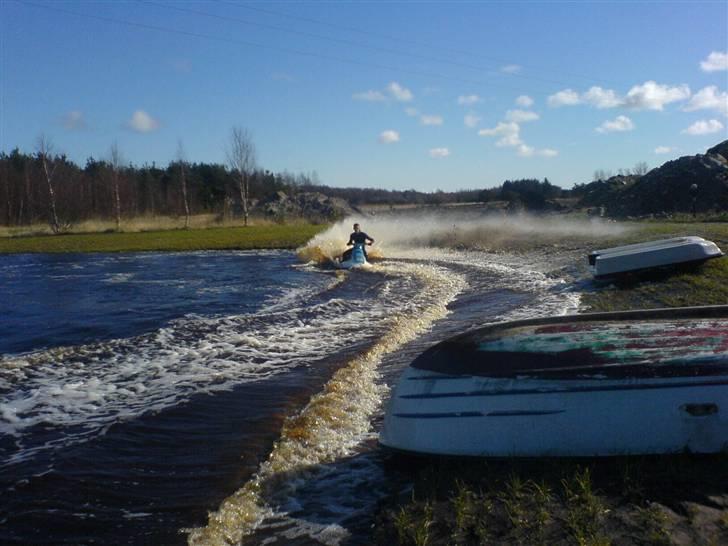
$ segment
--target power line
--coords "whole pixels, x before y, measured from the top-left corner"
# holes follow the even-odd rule
[[[524,90],[497,83],[454,76],[450,76],[435,72],[430,72],[397,67],[376,63],[318,53],[243,40],[228,38],[184,30],[132,21],[111,17],[82,13],[54,6],[40,4],[24,0],[14,0],[19,4],[49,11],[122,25],[153,31],[173,34],[231,44],[267,49],[283,53],[303,56],[341,63],[385,70],[422,77],[456,81],[482,86],[494,86],[520,93]]]
[[[137,0],[138,3],[154,6],[165,9],[192,14],[229,22],[238,23],[291,34],[362,48],[384,53],[455,66],[492,74],[500,74],[492,67],[485,67],[457,61],[414,53],[348,40],[308,32],[255,21],[226,16],[165,3],[160,3],[148,0]],[[572,85],[570,83],[550,78],[517,74],[511,74],[512,77],[535,80],[566,86]]]
[[[389,40],[410,45],[433,48],[456,55],[463,55],[508,65],[513,64],[513,60],[507,60],[500,58],[474,53],[472,51],[448,48],[435,44],[362,29],[328,22],[252,6],[227,0],[212,0],[218,3],[228,4],[237,8],[286,18],[294,20],[326,26],[338,30],[342,30]],[[567,76],[571,76],[591,81],[613,85],[625,85],[625,83],[571,72],[561,72]],[[546,68],[525,64],[517,65],[538,70],[551,70]],[[529,78],[527,75],[515,74],[509,74],[514,77]],[[535,79],[541,78],[529,77]]]

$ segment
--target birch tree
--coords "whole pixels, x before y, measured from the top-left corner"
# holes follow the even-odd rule
[[[189,229],[190,211],[187,187],[187,180],[186,176],[187,168],[187,164],[183,144],[181,140],[179,140],[177,150],[177,160],[180,178],[185,214],[185,229]]]
[[[228,162],[231,169],[235,174],[237,184],[244,216],[244,225],[248,226],[249,208],[249,184],[250,178],[254,170],[256,161],[254,144],[251,136],[247,129],[237,126],[232,129],[229,148],[227,154]]]
[[[118,143],[115,140],[112,144],[110,149],[109,164],[111,168],[112,186],[116,226],[116,231],[120,231],[121,215],[120,192],[119,186],[120,184],[120,171],[122,167],[123,159],[118,147]]]
[[[50,226],[54,234],[60,233],[60,225],[57,213],[56,195],[53,179],[58,163],[53,155],[53,146],[51,140],[42,134],[38,137],[37,144],[37,153],[42,165],[44,175],[47,185],[49,196],[50,216],[49,220]]]

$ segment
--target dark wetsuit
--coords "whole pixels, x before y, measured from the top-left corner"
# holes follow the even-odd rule
[[[352,232],[349,241],[347,245],[362,244],[362,248],[364,253],[365,258],[368,259],[366,248],[366,241],[370,239],[373,243],[373,239],[364,232],[360,231],[358,232]],[[345,251],[342,257],[343,260],[348,260],[351,256],[353,248]]]
[[[364,232],[360,231],[358,232],[352,232],[348,243],[350,245],[358,243],[365,245],[367,240],[374,240]]]

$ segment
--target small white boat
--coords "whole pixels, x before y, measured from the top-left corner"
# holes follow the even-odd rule
[[[703,307],[593,314],[527,320],[491,325],[451,338],[424,352],[406,369],[391,395],[379,441],[381,445],[395,450],[423,454],[500,457],[607,456],[684,452],[713,453],[728,449],[728,305]]]
[[[355,243],[347,260],[342,260],[337,263],[337,267],[341,269],[366,268],[372,265],[367,261],[363,245],[360,243]]]
[[[715,243],[696,236],[688,236],[668,239],[651,241],[593,251],[588,255],[589,263],[596,279],[610,278],[625,274],[637,273],[657,268],[671,267],[679,264],[700,263],[709,259],[723,256],[722,252]]]

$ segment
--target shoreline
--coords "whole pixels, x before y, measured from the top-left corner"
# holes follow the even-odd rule
[[[568,459],[475,459],[386,455],[389,463],[401,477],[373,514],[372,544],[427,545],[525,544],[602,546],[611,545],[679,545],[728,543],[728,452],[714,455],[677,454],[668,456],[644,456]],[[592,285],[586,263],[586,250],[592,242],[602,247],[619,245],[623,241],[564,240],[558,241],[526,241],[515,252],[532,255],[535,260],[551,252],[564,251],[567,264],[552,272],[582,286],[579,313],[728,303],[728,257],[708,261],[699,268],[660,273],[645,278],[602,285]],[[673,225],[644,223],[641,229],[620,238],[625,242],[691,234],[701,235],[715,241],[722,250],[728,250],[728,223],[711,225],[699,224]]]
[[[616,459],[559,460],[553,461],[419,459],[389,462],[405,480],[393,482],[391,492],[369,516],[376,524],[370,544],[582,544],[587,545],[728,543],[728,480],[728,453],[712,456],[631,457]],[[586,263],[587,249],[693,233],[714,240],[724,251],[728,250],[728,223],[631,223],[628,232],[604,239],[582,235],[565,236],[535,232],[522,236],[492,232],[458,233],[459,239],[451,239],[452,233],[431,241],[431,245],[477,251],[511,252],[530,259],[548,274],[565,278],[583,294],[578,312],[728,303],[728,258],[711,260],[699,269],[659,275],[639,282],[592,285]],[[43,252],[116,252],[286,249],[302,247],[311,238],[329,227],[325,225],[296,224],[119,233],[78,234],[0,238],[0,253]],[[17,242],[15,249],[8,250],[8,244]]]
[[[115,232],[22,236],[0,238],[0,254],[41,253],[176,251],[225,250],[295,249],[306,243],[309,239],[327,228],[326,224],[294,224],[254,225],[246,227],[218,227],[202,229],[182,229],[134,232]]]

